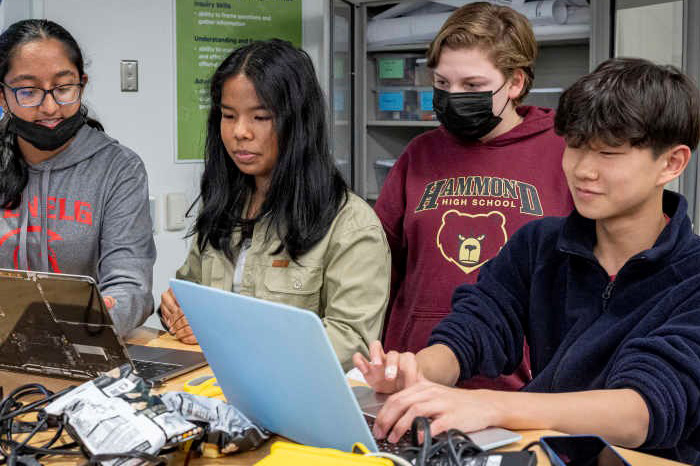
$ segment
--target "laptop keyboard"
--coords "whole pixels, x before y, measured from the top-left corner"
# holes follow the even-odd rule
[[[143,378],[147,380],[156,378],[166,373],[173,371],[182,366],[183,365],[162,362],[139,360],[133,360],[133,363],[138,374]]]
[[[403,451],[408,447],[413,446],[411,438],[410,431],[408,431],[395,443],[391,443],[386,439],[375,439],[379,451],[390,453],[401,456]],[[371,432],[374,425],[374,418],[369,416],[364,416]]]

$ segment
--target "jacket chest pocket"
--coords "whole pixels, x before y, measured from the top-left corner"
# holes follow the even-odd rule
[[[201,258],[201,262],[202,284],[208,286],[229,291],[230,291],[231,285],[226,283],[226,275],[225,273],[226,267],[231,267],[230,263],[225,262],[215,254],[208,251],[203,251]]]
[[[268,266],[263,269],[262,286],[258,288],[261,298],[312,311],[319,313],[320,301],[320,293],[323,282],[323,269],[319,267],[301,267],[297,266],[281,267],[272,267]]]

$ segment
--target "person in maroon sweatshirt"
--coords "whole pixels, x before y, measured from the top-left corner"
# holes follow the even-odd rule
[[[375,206],[391,248],[392,258],[392,295],[385,325],[384,346],[387,350],[416,352],[425,347],[433,327],[450,312],[452,292],[459,284],[476,282],[480,267],[497,254],[512,234],[527,222],[546,216],[564,216],[572,210],[573,204],[561,167],[564,142],[553,130],[554,110],[520,105],[532,85],[537,47],[533,32],[527,19],[512,9],[482,2],[465,5],[449,17],[427,51],[428,65],[434,72],[434,110],[442,125],[437,129],[422,134],[411,141],[388,175]],[[475,377],[461,386],[506,389],[518,389],[531,379],[526,351],[523,363],[514,374],[494,379]]]

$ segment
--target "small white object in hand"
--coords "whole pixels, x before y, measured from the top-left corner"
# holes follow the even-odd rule
[[[367,383],[363,375],[358,368],[353,368],[346,373],[346,377],[347,379],[352,380],[366,384]]]

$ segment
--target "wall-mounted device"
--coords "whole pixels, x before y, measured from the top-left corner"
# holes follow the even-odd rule
[[[165,229],[171,231],[181,230],[185,228],[185,214],[187,209],[185,195],[184,193],[168,193],[166,196],[166,202]]]
[[[138,92],[138,60],[121,60],[120,70],[121,78],[121,92]]]

